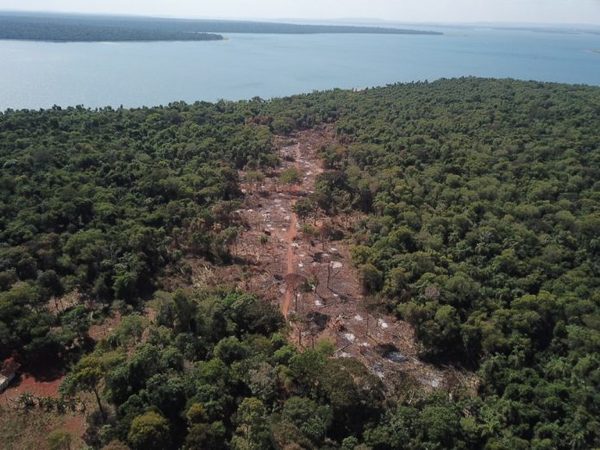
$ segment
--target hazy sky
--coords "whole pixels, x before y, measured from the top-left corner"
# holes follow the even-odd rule
[[[189,17],[257,19],[303,18],[310,19],[356,18],[383,19],[404,22],[517,22],[542,23],[584,23],[600,25],[600,0],[0,0],[0,9],[11,10],[87,12]]]

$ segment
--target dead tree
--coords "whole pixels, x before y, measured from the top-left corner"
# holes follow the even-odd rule
[[[298,312],[298,292],[300,287],[307,284],[307,278],[300,274],[296,273],[293,273],[286,275],[284,279],[288,288],[294,297],[294,301],[295,303],[294,307],[296,312]]]

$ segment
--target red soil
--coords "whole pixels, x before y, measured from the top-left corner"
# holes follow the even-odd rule
[[[12,382],[10,386],[0,396],[0,404],[9,404],[13,402],[23,394],[28,393],[36,397],[46,397],[59,398],[59,388],[64,378],[64,376],[48,381],[39,380],[29,374],[21,374],[21,376]]]

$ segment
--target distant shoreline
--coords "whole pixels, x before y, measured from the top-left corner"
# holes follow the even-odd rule
[[[257,34],[369,34],[402,35],[442,35],[443,32],[424,30],[367,26],[326,25],[305,25],[285,23],[214,20],[194,20],[143,18],[134,18],[121,16],[109,17],[44,14],[0,13],[0,40],[38,41],[59,43],[80,42],[158,42],[181,41],[217,41],[224,40],[222,33]]]
[[[79,40],[66,40],[34,38],[9,38],[1,37],[2,33],[0,31],[0,41],[27,42],[35,42],[55,44],[84,43],[94,44],[95,43],[140,43],[183,42],[220,42],[229,40],[228,38],[220,35],[218,38],[206,39],[129,39],[125,40],[109,39]]]

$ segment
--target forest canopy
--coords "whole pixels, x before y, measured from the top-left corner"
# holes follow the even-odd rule
[[[580,449],[600,447],[600,138],[600,88],[546,83],[468,78],[396,85],[354,92],[337,90],[273,100],[184,104],[138,109],[56,108],[38,111],[7,111],[0,116],[0,356],[17,352],[26,360],[68,356],[88,327],[85,305],[73,305],[54,315],[46,306],[50,300],[77,291],[88,304],[127,304],[132,312],[109,338],[71,358],[73,366],[61,390],[67,398],[83,391],[97,394],[99,410],[88,441],[97,448],[118,440],[133,448],[305,448],[390,450],[399,448]],[[332,215],[352,213],[359,218],[350,236],[354,263],[363,276],[370,300],[414,325],[423,357],[431,363],[473,371],[480,380],[476,395],[459,390],[424,395],[408,385],[406,394],[387,399],[381,381],[355,360],[333,358],[327,344],[302,353],[284,340],[280,313],[252,294],[225,289],[161,292],[160,275],[188,252],[217,264],[227,264],[238,224],[235,212],[242,198],[236,170],[260,171],[277,164],[272,137],[325,123],[334,124],[338,141],[320,149],[325,169],[304,205]],[[139,313],[150,299],[158,308],[152,325]]]
[[[314,201],[330,215],[358,210],[364,215],[354,234],[353,262],[363,271],[371,295],[415,327],[424,358],[435,363],[469,367],[480,376],[480,397],[468,405],[460,424],[474,424],[481,444],[491,448],[585,448],[598,446],[599,426],[600,308],[600,88],[469,78],[389,87],[353,93],[341,91],[298,97],[271,105],[297,123],[334,117],[340,144],[321,150],[328,171],[318,181]],[[376,448],[397,448],[390,428],[396,419],[392,414],[387,425],[380,425],[368,435],[382,440]],[[403,421],[412,413],[403,408]]]

